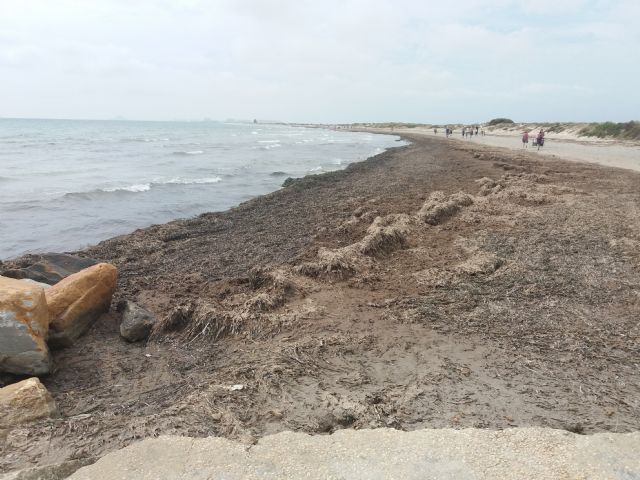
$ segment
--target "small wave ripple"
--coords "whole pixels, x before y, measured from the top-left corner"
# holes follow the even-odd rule
[[[204,153],[204,151],[202,150],[196,150],[192,151],[175,151],[171,153],[174,155],[200,155]]]

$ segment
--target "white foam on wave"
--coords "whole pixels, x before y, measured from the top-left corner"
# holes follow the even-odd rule
[[[149,191],[151,188],[151,184],[147,183],[143,184],[136,184],[128,186],[122,187],[118,187],[99,189],[99,191],[108,192],[108,193],[121,191],[132,192],[136,193],[141,192]]]
[[[317,166],[319,167],[315,167],[309,170],[309,172],[319,172],[323,170],[323,167],[321,166]]]
[[[195,184],[213,184],[222,181],[222,177],[216,176],[214,177],[209,177],[193,179],[187,179],[180,177],[175,177],[163,182],[161,181],[153,183],[164,184],[180,184],[184,185]]]
[[[116,193],[120,192],[137,193],[147,192],[155,186],[166,185],[182,185],[205,184],[214,184],[222,181],[222,177],[216,176],[214,177],[210,177],[190,179],[188,178],[176,177],[166,180],[157,179],[149,183],[142,183],[125,186],[111,187],[97,189],[92,191],[78,192],[69,192],[64,195],[66,197],[82,197],[88,195],[104,193]]]
[[[278,143],[281,141],[279,140],[258,140],[258,143]]]
[[[204,151],[202,150],[195,150],[193,151],[179,151],[173,152],[173,154],[178,155],[200,155],[204,153]]]

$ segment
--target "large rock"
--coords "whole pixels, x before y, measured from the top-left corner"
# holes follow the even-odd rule
[[[2,274],[5,276],[20,279],[26,278],[51,285],[57,283],[71,274],[76,273],[84,269],[97,264],[96,260],[60,253],[46,253],[42,254],[27,255],[21,262],[25,267],[5,270]]]
[[[47,334],[49,329],[49,314],[43,288],[35,284],[0,276],[0,370],[16,374],[41,375],[49,372],[52,364],[50,353],[46,343]]]
[[[152,329],[156,322],[156,318],[152,313],[130,301],[123,301],[118,305],[118,309],[122,314],[122,320],[120,326],[120,335],[125,339],[131,342],[143,340],[149,337]]]
[[[105,263],[101,263],[69,276],[45,291],[50,317],[49,344],[53,346],[69,346],[83,334],[101,315],[109,310],[117,279],[117,270],[115,266]]]
[[[43,418],[47,418],[57,414],[55,402],[47,390],[38,379],[34,377],[5,387],[0,389],[0,428],[9,428]]]

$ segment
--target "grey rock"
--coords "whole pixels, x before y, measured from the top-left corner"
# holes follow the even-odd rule
[[[30,279],[51,285],[56,283],[68,276],[98,263],[96,260],[60,253],[45,253],[41,254],[29,255],[18,261],[24,267],[4,270],[1,275],[8,277],[19,279]]]
[[[120,335],[128,341],[133,342],[143,340],[148,338],[156,322],[156,318],[152,313],[145,309],[130,301],[125,301],[119,302],[118,309],[122,314],[122,320],[120,326]]]
[[[154,439],[148,439],[107,455],[91,466],[82,468],[71,476],[70,480],[108,480],[117,479],[140,480],[271,479],[441,479],[446,480],[519,479],[640,479],[640,432],[622,434],[602,433],[589,436],[578,435],[564,431],[539,428],[517,428],[500,431],[474,429],[458,430],[448,429],[405,432],[389,429],[367,430],[341,430],[331,435],[312,436],[301,433],[284,432],[263,438],[251,447],[222,438],[213,437],[200,439],[165,436]]]
[[[10,278],[0,276],[0,371],[21,375],[42,375],[50,372],[52,365],[52,359],[46,341],[49,324],[49,313],[43,289],[37,285]]]

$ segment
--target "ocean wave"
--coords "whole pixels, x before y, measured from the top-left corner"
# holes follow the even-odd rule
[[[199,155],[204,153],[204,151],[200,150],[196,150],[192,151],[175,151],[171,153],[174,155]]]
[[[143,192],[147,191],[151,189],[151,183],[145,183],[143,184],[136,184],[128,186],[123,187],[119,187],[98,189],[93,192],[99,192],[101,191],[107,193],[117,192],[119,191],[136,193]]]
[[[268,175],[275,177],[286,176],[290,175],[289,174],[283,171],[275,171],[273,172],[272,172]]]
[[[123,186],[103,188],[80,192],[69,192],[64,194],[62,198],[89,198],[106,194],[134,194],[147,192],[156,187],[160,187],[164,185],[190,185],[213,184],[223,181],[221,177],[217,176],[191,179],[179,177],[175,177],[167,180],[159,180],[147,183],[142,183]]]
[[[169,138],[145,137],[137,137],[135,138],[127,138],[121,139],[121,142],[127,143],[134,142],[146,143],[155,142],[162,142],[171,140]]]
[[[195,184],[212,184],[220,182],[222,178],[218,176],[211,177],[196,179],[185,179],[180,177],[176,177],[166,181],[154,182],[153,184],[161,185],[162,184],[180,184],[184,185]]]
[[[250,147],[254,150],[256,150],[267,151],[276,148],[280,148],[283,146],[280,144],[267,144],[269,145],[256,146]]]

